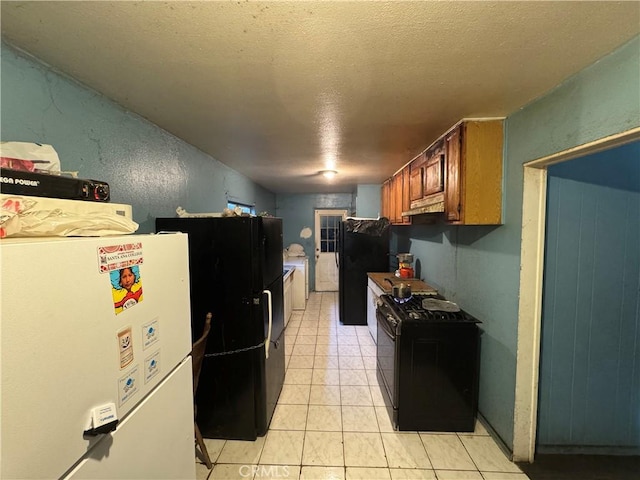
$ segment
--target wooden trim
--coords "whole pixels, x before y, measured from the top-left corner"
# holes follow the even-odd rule
[[[559,152],[525,163],[523,167],[543,168],[558,163],[598,152],[623,145],[640,139],[640,126],[627,131],[616,134],[584,144]]]
[[[524,461],[533,462],[537,421],[537,404],[542,296],[542,284],[544,261],[544,246],[546,203],[546,169],[524,167],[524,182],[521,251],[522,258],[528,261],[521,261],[520,278],[520,296],[518,318],[516,381],[514,415],[514,430],[513,461]]]

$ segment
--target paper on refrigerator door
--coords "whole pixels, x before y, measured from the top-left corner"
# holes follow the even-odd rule
[[[98,247],[98,261],[100,273],[108,273],[110,278],[114,308],[116,314],[122,313],[123,311],[136,305],[143,300],[142,278],[141,265],[144,261],[141,242],[132,242]]]
[[[139,369],[137,365],[129,371],[126,375],[120,378],[118,382],[119,390],[119,404],[120,408],[123,405],[139,391],[140,386],[139,373]]]
[[[145,359],[144,364],[145,368],[145,372],[144,383],[146,384],[158,374],[161,370],[160,354],[160,350],[158,350]]]
[[[117,336],[118,338],[118,343],[120,366],[120,370],[126,367],[132,363],[134,358],[132,333],[132,329],[130,326],[118,332]]]
[[[159,319],[155,318],[142,326],[143,350],[145,350],[153,345],[159,341]]]

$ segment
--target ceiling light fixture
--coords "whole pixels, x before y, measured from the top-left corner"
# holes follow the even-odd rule
[[[335,170],[323,170],[320,172],[325,178],[329,179],[333,178],[338,172]]]

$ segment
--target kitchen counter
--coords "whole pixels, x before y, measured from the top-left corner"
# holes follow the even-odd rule
[[[295,268],[292,276],[293,280],[292,293],[293,291],[293,310],[304,310],[306,307],[306,301],[309,295],[309,261],[308,257],[294,257],[288,256],[283,259],[283,265],[285,269],[291,268]]]
[[[396,277],[393,272],[370,272],[366,275],[386,294],[392,294],[392,286],[384,278],[390,278],[395,283],[404,283],[410,285],[412,294],[432,294],[437,293],[436,289],[419,279],[413,278],[409,279]]]
[[[285,328],[287,325],[289,320],[292,313],[293,305],[293,277],[295,273],[296,267],[291,266],[283,267],[283,298],[284,318]]]
[[[283,281],[286,281],[293,273],[293,271],[297,268],[294,266],[285,266],[283,269]]]

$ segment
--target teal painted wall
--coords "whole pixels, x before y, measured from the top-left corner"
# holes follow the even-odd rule
[[[523,171],[521,165],[526,162],[640,126],[640,37],[637,37],[568,80],[548,95],[507,118],[506,150],[507,170],[507,183],[506,210],[520,228],[521,222]]]
[[[640,263],[640,141],[603,152],[548,167],[544,292],[542,311],[541,359],[539,387],[539,409],[537,443],[537,452],[569,451],[584,453],[620,453],[639,454],[640,448]]]
[[[548,94],[507,117],[505,123],[504,189],[503,194],[504,225],[498,227],[434,225],[430,226],[392,227],[391,251],[410,251],[415,256],[421,277],[483,321],[479,410],[509,448],[513,443],[513,415],[514,411],[521,227],[522,223],[523,163],[591,141],[640,126],[640,36],[631,41],[566,81]]]
[[[63,170],[78,171],[81,178],[91,178],[108,182],[111,188],[112,202],[132,205],[134,220],[140,224],[139,233],[153,232],[155,218],[159,216],[175,216],[176,207],[181,206],[190,212],[220,212],[226,205],[226,197],[230,196],[249,204],[255,204],[257,212],[268,211],[275,214],[275,195],[206,154],[135,114],[127,111],[107,98],[58,73],[35,59],[20,53],[3,42],[1,48],[1,140],[32,142],[51,144],[58,152]]]
[[[315,228],[315,209],[346,209],[351,216],[355,211],[355,198],[353,194],[279,194],[277,197],[276,216],[283,218],[283,236],[285,248],[292,243],[297,243],[303,246],[306,254],[309,258],[309,290],[315,290],[315,246],[314,242]],[[305,239],[300,236],[302,230],[307,227],[312,231],[311,237]]]
[[[372,218],[378,218],[380,214],[381,204],[381,185],[358,185],[356,193],[356,211],[355,215],[359,217]]]

